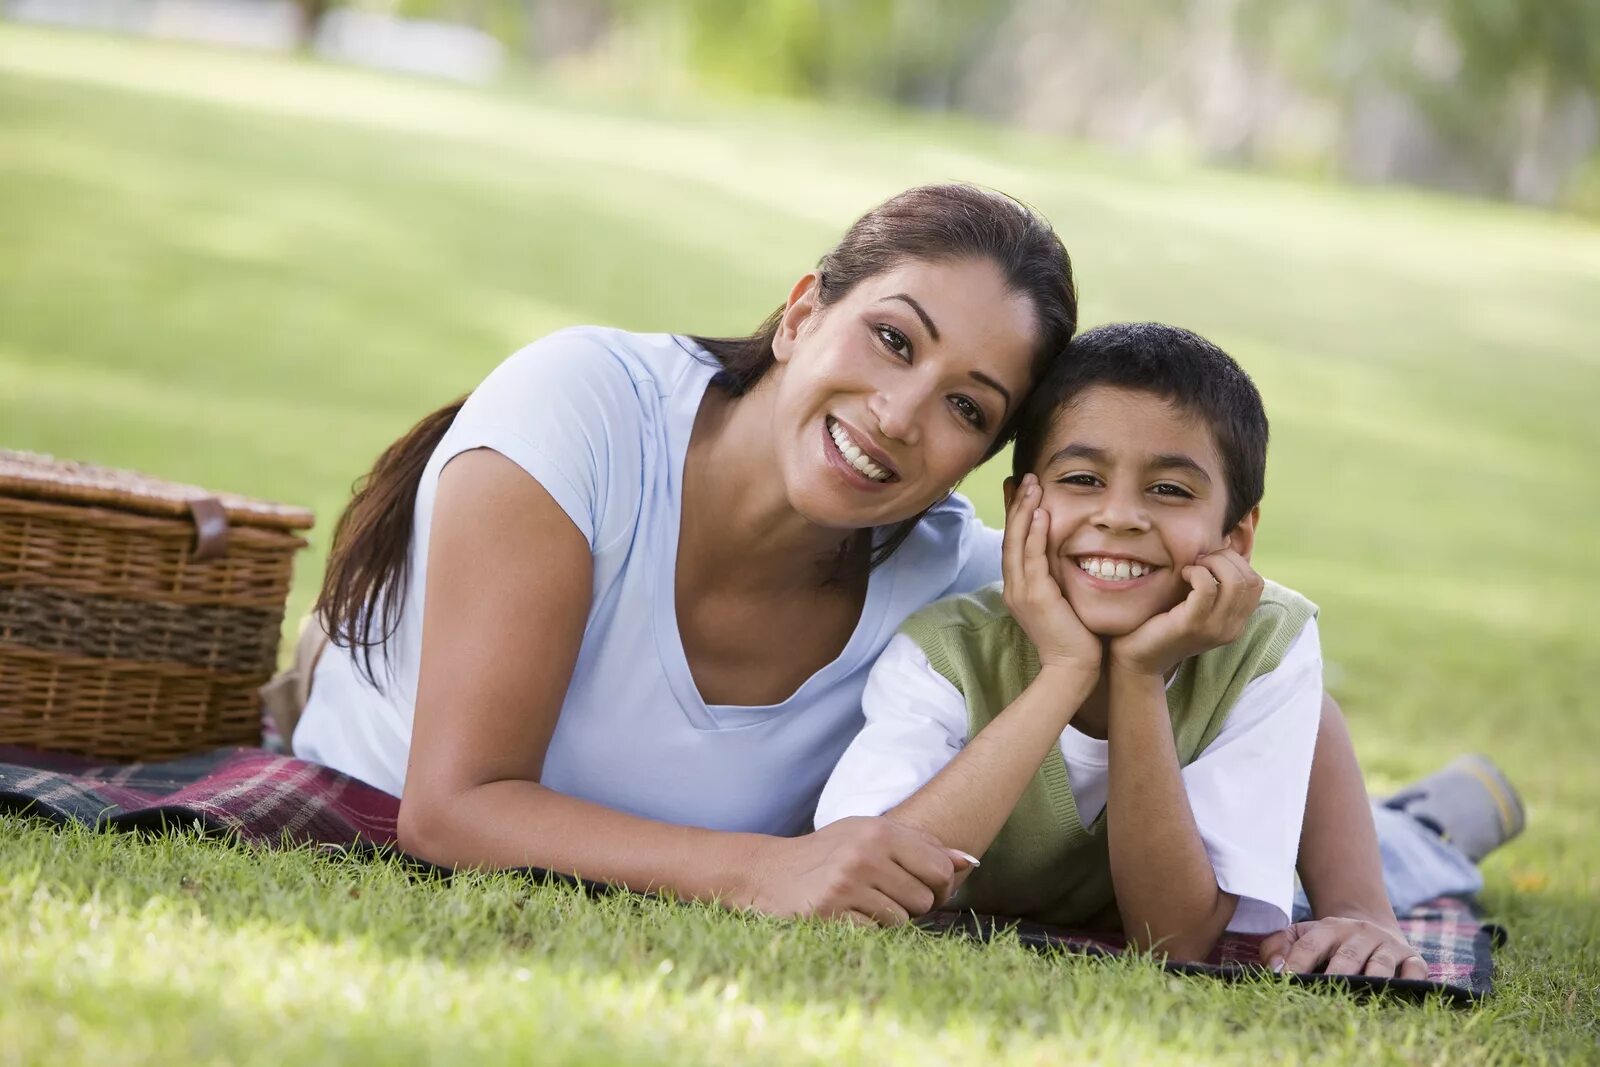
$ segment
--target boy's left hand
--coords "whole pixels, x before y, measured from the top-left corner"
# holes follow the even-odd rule
[[[1245,558],[1229,547],[1203,555],[1180,572],[1192,590],[1182,602],[1170,610],[1149,619],[1136,630],[1109,642],[1110,664],[1117,669],[1131,673],[1163,677],[1182,660],[1236,640],[1259,602],[1264,583]]]

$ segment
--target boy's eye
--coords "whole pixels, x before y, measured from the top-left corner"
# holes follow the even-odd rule
[[[1077,473],[1064,476],[1057,480],[1059,484],[1093,487],[1099,485],[1099,480],[1096,476],[1086,473]]]
[[[951,403],[961,417],[977,429],[982,430],[986,428],[987,422],[982,408],[970,398],[963,395],[957,395],[950,398]]]
[[[885,324],[879,324],[873,328],[880,341],[886,349],[903,359],[909,359],[910,351],[910,343],[903,333],[892,326]]]
[[[1183,487],[1172,483],[1158,483],[1151,487],[1151,491],[1157,495],[1185,499],[1193,499],[1193,494]]]

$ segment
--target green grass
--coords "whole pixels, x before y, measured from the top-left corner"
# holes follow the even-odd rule
[[[613,102],[541,88],[485,94],[301,63],[0,26],[0,441],[313,506],[321,518],[291,599],[291,624],[313,597],[329,530],[351,482],[384,444],[526,340],[573,321],[692,332],[741,331],[761,318],[856,212],[925,179],[972,178],[1023,196],[1050,214],[1075,255],[1088,323],[1131,317],[1179,322],[1215,338],[1252,370],[1275,423],[1259,565],[1319,601],[1332,687],[1345,704],[1374,787],[1392,786],[1467,748],[1492,752],[1525,791],[1529,832],[1486,864],[1486,905],[1512,929],[1495,1000],[1470,1012],[1350,1000],[1281,987],[1172,981],[1139,962],[1044,961],[1012,946],[982,951],[908,934],[773,923],[696,908],[583,899],[502,876],[418,885],[393,867],[344,865],[303,853],[251,854],[185,838],[147,844],[0,820],[0,1062],[719,1061],[728,1062],[1372,1061],[1443,1062],[1600,1059],[1600,856],[1591,816],[1600,807],[1596,545],[1600,543],[1600,353],[1591,330],[1600,282],[1600,231],[1568,219],[1394,191],[1363,191],[1132,162],[971,124],[779,105]],[[965,487],[992,520],[998,516],[997,468]]]

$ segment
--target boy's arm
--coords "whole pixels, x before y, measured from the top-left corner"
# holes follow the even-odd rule
[[[967,711],[961,692],[930,666],[924,654],[910,638],[899,634],[891,640],[870,671],[862,697],[864,725],[834,767],[820,795],[814,820],[816,830],[849,816],[880,816],[927,783],[960,751],[966,735]]]
[[[1377,840],[1366,791],[1343,716],[1331,698],[1324,696],[1307,801],[1298,867],[1316,920],[1298,923],[1266,939],[1261,945],[1261,962],[1275,970],[1310,971],[1325,967],[1328,972],[1427,979],[1427,965],[1399,928],[1387,896]]]
[[[1102,654],[1101,639],[1084,628],[1051,574],[1045,551],[1049,538],[1049,514],[1038,506],[1041,492],[1036,475],[1027,474],[1010,494],[1001,562],[1006,608],[1032,641],[1039,656],[1040,671],[1031,684],[967,744],[960,754],[923,787],[888,814],[897,820],[926,830],[947,846],[981,856],[1007,820],[1027,784],[1065,728],[1098,683]]]
[[[1177,756],[1165,692],[1165,677],[1183,660],[1217,645],[1214,635],[1229,630],[1237,636],[1258,601],[1263,582],[1241,555],[1227,547],[1200,557],[1180,573],[1192,590],[1182,603],[1109,643],[1108,670],[1109,693],[1107,826],[1112,877],[1124,929],[1132,944],[1143,947],[1157,946],[1174,958],[1202,958],[1210,952],[1236,907],[1238,897],[1222,891],[1190,807]]]
[[[1155,946],[1175,959],[1202,959],[1212,950],[1235,909],[1238,897],[1222,891],[1190,807],[1178,760],[1162,676],[1127,670],[1113,663],[1110,670],[1107,820],[1111,872],[1119,912],[1130,943],[1142,948]]]
[[[887,814],[894,819],[930,833],[946,846],[980,856],[988,849],[1053,745],[1097,682],[1096,675],[1060,667],[1046,667],[1012,703],[960,751],[934,778]]]
[[[1361,772],[1341,713],[1330,697],[1325,697],[1321,710],[1316,751],[1312,767],[1298,868],[1315,916],[1335,915],[1370,920],[1398,928],[1387,896],[1376,832]]]

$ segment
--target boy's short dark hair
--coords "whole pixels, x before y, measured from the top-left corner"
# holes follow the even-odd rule
[[[1106,386],[1150,393],[1203,420],[1212,433],[1223,465],[1228,494],[1227,518],[1223,530],[1232,529],[1263,497],[1269,425],[1258,390],[1243,369],[1216,345],[1185,329],[1156,323],[1116,323],[1082,332],[1068,347],[1065,358],[1055,362],[1033,390],[1021,413],[1013,453],[1013,474],[1018,479],[1033,470],[1057,416],[1092,386]]]

